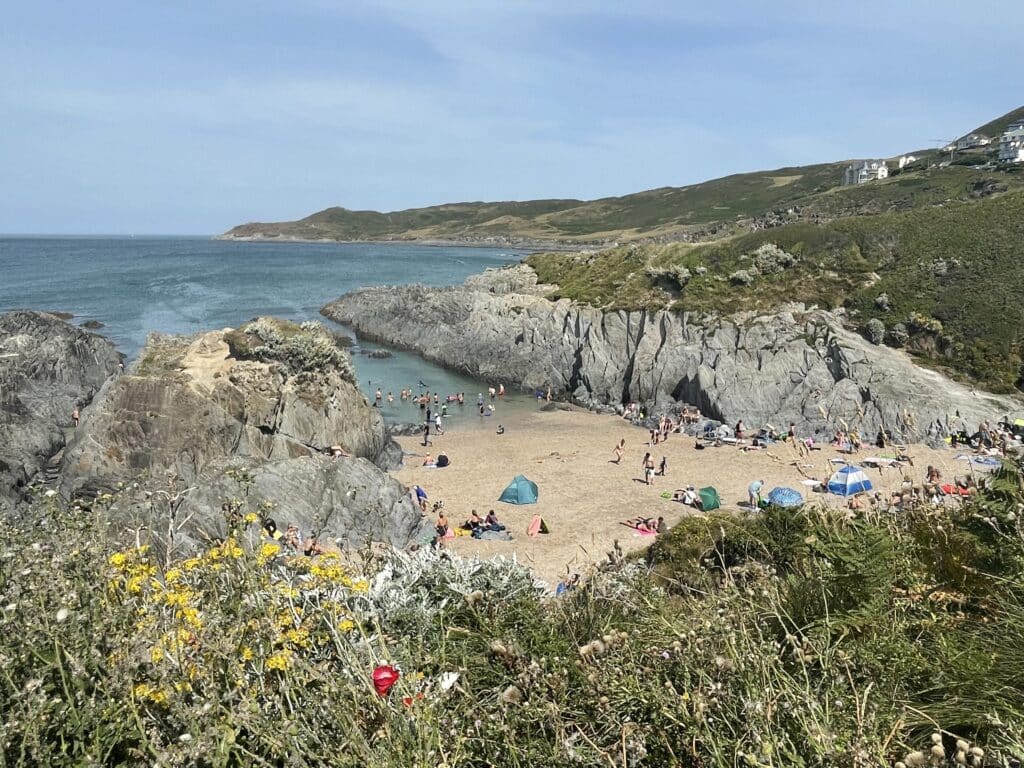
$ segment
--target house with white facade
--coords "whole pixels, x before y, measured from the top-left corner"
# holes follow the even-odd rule
[[[955,144],[956,150],[960,151],[987,146],[991,143],[991,139],[983,134],[973,133],[959,139]]]
[[[884,179],[888,177],[888,168],[885,160],[862,160],[855,161],[845,170],[844,174],[843,185],[855,185],[865,183],[869,181]]]
[[[898,158],[898,168],[901,169],[914,162],[919,158],[913,155],[903,155]]]
[[[1014,163],[1024,163],[1024,120],[1010,125],[1000,138],[998,156],[999,162]]]

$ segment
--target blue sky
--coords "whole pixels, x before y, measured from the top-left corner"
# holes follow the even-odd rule
[[[874,155],[887,156],[949,139],[1024,103],[1024,4],[1016,0],[983,3],[901,0],[846,2],[613,2],[566,0],[380,0],[376,2],[312,0],[96,0],[11,0],[0,21],[0,232],[131,233],[217,233],[241,222],[294,219],[331,205],[389,210],[453,201],[565,197],[592,198],[699,181],[736,172]]]

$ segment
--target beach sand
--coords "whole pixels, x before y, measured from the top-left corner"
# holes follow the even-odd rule
[[[628,518],[664,516],[670,526],[697,511],[659,495],[689,485],[717,487],[725,510],[743,512],[749,483],[764,479],[763,495],[778,485],[799,489],[809,500],[841,507],[846,502],[838,496],[811,492],[800,482],[808,477],[824,479],[838,467],[828,460],[844,456],[829,445],[802,458],[791,444],[777,443],[767,451],[745,452],[732,445],[695,451],[695,438],[673,433],[667,442],[647,448],[649,433],[616,417],[579,410],[501,414],[506,433],[498,436],[494,429],[449,430],[443,435],[431,435],[432,446],[424,448],[420,437],[397,437],[406,454],[405,467],[393,473],[405,486],[422,485],[432,503],[442,499],[452,527],[459,526],[475,508],[483,517],[492,508],[514,537],[514,541],[481,541],[462,535],[446,543],[454,553],[484,557],[514,554],[552,587],[568,572],[585,573],[591,564],[605,559],[616,539],[627,553],[649,546],[655,537],[641,535],[620,523]],[[916,485],[922,482],[928,464],[939,466],[945,482],[968,472],[966,461],[955,461],[956,451],[912,446],[913,467],[866,470],[876,490],[888,491],[901,485],[906,470]],[[496,501],[516,474],[524,474],[539,485],[539,503],[519,506]],[[649,449],[658,464],[663,456],[667,458],[667,474],[648,486],[643,481],[642,458]],[[425,452],[436,456],[439,451],[447,452],[452,465],[439,469],[420,466]],[[541,514],[551,533],[531,538],[525,532],[534,514]],[[614,445],[623,437],[626,441],[624,458],[619,466],[612,462]],[[876,448],[863,448],[853,459],[879,455]]]

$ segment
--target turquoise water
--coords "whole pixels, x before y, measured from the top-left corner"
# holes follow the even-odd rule
[[[261,314],[294,320],[321,319],[319,307],[346,292],[362,286],[416,283],[443,285],[459,283],[470,274],[519,260],[520,253],[492,249],[450,248],[392,244],[248,243],[217,241],[206,238],[0,237],[0,312],[21,308],[73,313],[73,324],[96,319],[105,325],[97,332],[109,337],[130,360],[137,355],[150,331],[180,334],[235,326]],[[466,408],[450,407],[450,421],[463,427],[488,428],[506,409],[528,407],[530,398],[512,395],[498,405],[495,417],[480,420],[475,404],[478,391],[486,394],[487,383],[452,373],[409,353],[393,351],[393,357],[380,360],[366,358],[355,349],[353,355],[361,386],[371,399],[377,387],[395,394],[395,406],[382,408],[386,418],[399,421],[418,420],[419,409],[399,403],[399,390],[424,382],[431,393],[466,392]]]

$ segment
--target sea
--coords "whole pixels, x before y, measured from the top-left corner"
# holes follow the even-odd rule
[[[446,395],[464,391],[466,406],[449,405],[447,425],[476,429],[495,428],[503,412],[536,408],[534,397],[514,391],[495,403],[492,417],[481,418],[476,403],[481,392],[486,400],[488,384],[442,368],[412,353],[391,349],[392,357],[371,359],[364,353],[381,348],[318,314],[323,305],[349,291],[365,286],[419,283],[434,286],[458,284],[471,274],[518,261],[524,254],[509,250],[405,244],[283,243],[222,241],[204,237],[0,237],[0,310],[29,309],[69,313],[76,325],[92,320],[104,324],[97,332],[112,340],[131,362],[139,353],[149,332],[184,334],[236,326],[258,316],[271,315],[295,321],[317,320],[356,339],[351,351],[361,387],[372,403],[378,386],[384,395],[381,412],[390,423],[416,422],[422,417],[415,405],[400,402],[402,388]],[[395,403],[389,406],[385,395],[393,392]]]

